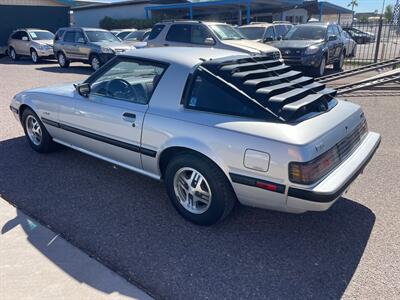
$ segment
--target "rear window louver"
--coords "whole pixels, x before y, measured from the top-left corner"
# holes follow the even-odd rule
[[[201,65],[216,76],[233,85],[245,93],[264,107],[271,111],[285,121],[293,121],[309,113],[316,112],[322,112],[328,110],[328,103],[336,95],[336,91],[325,87],[325,85],[314,81],[312,77],[303,76],[302,72],[293,70],[289,66],[285,65],[279,60],[274,60],[269,57],[261,56],[253,56],[255,57],[238,58],[234,58],[227,60],[211,60],[205,62]]]

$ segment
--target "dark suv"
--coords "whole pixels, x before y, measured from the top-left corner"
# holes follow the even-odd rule
[[[314,76],[323,76],[326,65],[333,64],[335,70],[341,70],[343,65],[345,54],[345,49],[341,34],[342,29],[337,24],[308,23],[295,26],[287,32],[283,39],[271,44],[279,49],[286,64],[299,67],[307,67]]]
[[[117,53],[121,53],[134,48],[133,46],[123,44],[120,39],[110,32],[106,30],[95,28],[90,28],[73,27],[69,28],[60,28],[57,32],[54,39],[54,54],[58,61],[60,66],[64,68],[69,66],[70,62],[75,61],[88,62],[95,71],[103,64],[111,58]]]

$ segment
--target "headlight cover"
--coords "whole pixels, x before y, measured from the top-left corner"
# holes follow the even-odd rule
[[[315,54],[319,52],[320,50],[320,45],[311,45],[313,46],[309,46],[305,51],[305,54],[308,55]]]
[[[114,52],[111,48],[101,47],[101,52],[103,53],[110,54],[114,54]]]

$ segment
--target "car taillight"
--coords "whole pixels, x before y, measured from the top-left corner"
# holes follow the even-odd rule
[[[317,181],[328,173],[340,163],[340,158],[338,152],[337,147],[333,147],[333,148],[324,153],[316,158],[308,162],[293,162],[289,163],[289,178],[291,182],[308,185],[313,183]]]

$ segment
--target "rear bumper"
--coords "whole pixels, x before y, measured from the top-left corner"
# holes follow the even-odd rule
[[[305,211],[322,211],[328,209],[348,188],[351,184],[363,170],[373,156],[379,146],[381,139],[379,134],[371,132],[369,132],[365,139],[355,151],[336,169],[332,173],[316,186],[310,189],[305,189],[294,187],[289,187],[288,191],[287,204],[288,208]]]

